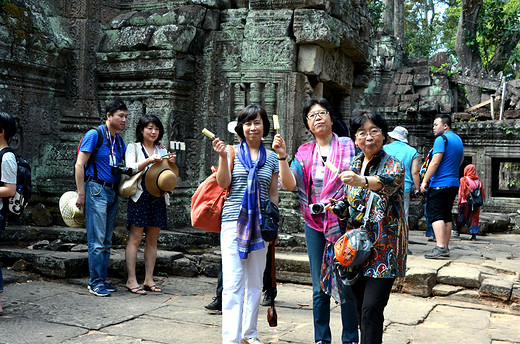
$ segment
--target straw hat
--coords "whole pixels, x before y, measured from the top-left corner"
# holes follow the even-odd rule
[[[407,143],[408,143],[407,136],[408,138],[408,130],[405,128],[401,126],[396,126],[393,131],[389,132],[388,131],[388,136],[389,136],[394,139],[400,141]]]
[[[81,227],[85,222],[85,218],[84,214],[76,205],[76,203],[78,196],[77,192],[73,191],[67,191],[60,197],[59,204],[60,212],[64,221],[67,226],[74,227]]]
[[[160,197],[166,192],[172,191],[176,187],[178,176],[178,167],[173,163],[169,162],[167,158],[163,158],[161,162],[153,164],[147,172],[146,171],[145,184],[147,189],[150,194],[156,197]]]

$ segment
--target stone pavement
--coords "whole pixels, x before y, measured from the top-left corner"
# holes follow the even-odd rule
[[[216,279],[207,277],[156,277],[164,292],[142,296],[129,293],[124,288],[124,280],[113,280],[119,288],[109,299],[92,296],[86,289],[87,278],[44,280],[3,269],[7,283],[3,296],[4,316],[0,318],[0,343],[64,343],[68,344],[93,343],[220,343],[220,315],[210,314],[202,307],[211,301],[214,294]],[[393,292],[385,312],[384,344],[444,344],[448,343],[501,344],[520,343],[519,275],[520,269],[520,236],[512,234],[495,234],[482,237],[476,242],[469,242],[467,234],[453,239],[451,246],[452,255],[449,259],[425,260],[422,255],[435,244],[427,241],[420,232],[412,232],[410,240],[409,273],[410,280],[402,285],[402,292]],[[302,284],[279,283],[277,300],[278,328],[269,327],[266,320],[267,307],[261,307],[259,322],[259,337],[266,343],[313,343],[312,307],[311,286]],[[332,303],[331,325],[334,343],[340,343],[340,315],[338,306]],[[432,297],[415,296],[428,290],[430,280]],[[505,292],[510,286],[508,300],[503,299]],[[413,284],[421,279],[423,284]]]

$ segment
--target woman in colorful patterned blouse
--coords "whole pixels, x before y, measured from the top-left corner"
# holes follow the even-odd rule
[[[273,143],[273,149],[278,155],[280,175],[283,186],[289,190],[293,190],[297,187],[301,208],[305,223],[305,235],[313,288],[313,303],[314,335],[316,343],[332,343],[331,334],[329,325],[330,315],[330,295],[341,297],[341,312],[343,329],[342,334],[342,344],[358,342],[357,319],[352,294],[349,287],[343,286],[339,277],[331,273],[333,264],[333,250],[334,244],[342,234],[337,216],[324,210],[330,198],[341,198],[343,185],[336,174],[324,165],[332,166],[341,171],[348,170],[355,151],[353,141],[347,137],[339,137],[331,130],[335,119],[333,108],[325,98],[310,98],[304,106],[302,116],[305,127],[315,136],[316,140],[304,144],[299,147],[294,159],[289,167],[285,142],[278,133],[275,137]]]
[[[383,312],[388,301],[394,280],[405,275],[407,236],[408,230],[403,208],[403,190],[405,171],[403,164],[393,157],[387,156],[382,148],[388,129],[386,121],[380,114],[369,111],[357,111],[352,114],[351,129],[356,144],[363,152],[352,160],[350,171],[342,172],[339,177],[347,185],[346,196],[349,203],[347,230],[358,228],[362,225],[366,210],[371,212],[365,228],[369,234],[374,246],[372,254],[362,266],[359,278],[351,287],[354,295],[360,327],[362,344],[382,344],[384,316]],[[365,209],[371,193],[375,193],[370,209]],[[382,162],[385,168],[379,168]]]

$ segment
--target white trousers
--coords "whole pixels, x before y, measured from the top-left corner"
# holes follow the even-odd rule
[[[223,222],[220,235],[221,245],[223,280],[222,307],[222,344],[240,344],[242,338],[251,338],[258,337],[257,332],[257,324],[262,290],[263,278],[263,274],[265,269],[268,244],[266,242],[264,248],[250,252],[247,259],[240,259],[237,246],[237,224],[234,220],[233,222]]]

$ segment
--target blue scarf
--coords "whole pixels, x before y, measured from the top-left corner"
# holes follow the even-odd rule
[[[264,243],[261,233],[261,222],[260,195],[260,184],[257,171],[266,163],[266,150],[263,144],[261,144],[257,160],[253,164],[248,146],[244,139],[240,144],[238,148],[237,157],[248,173],[247,184],[247,188],[242,200],[239,215],[237,222],[237,236],[239,256],[243,259],[247,259],[250,252],[264,248]]]

